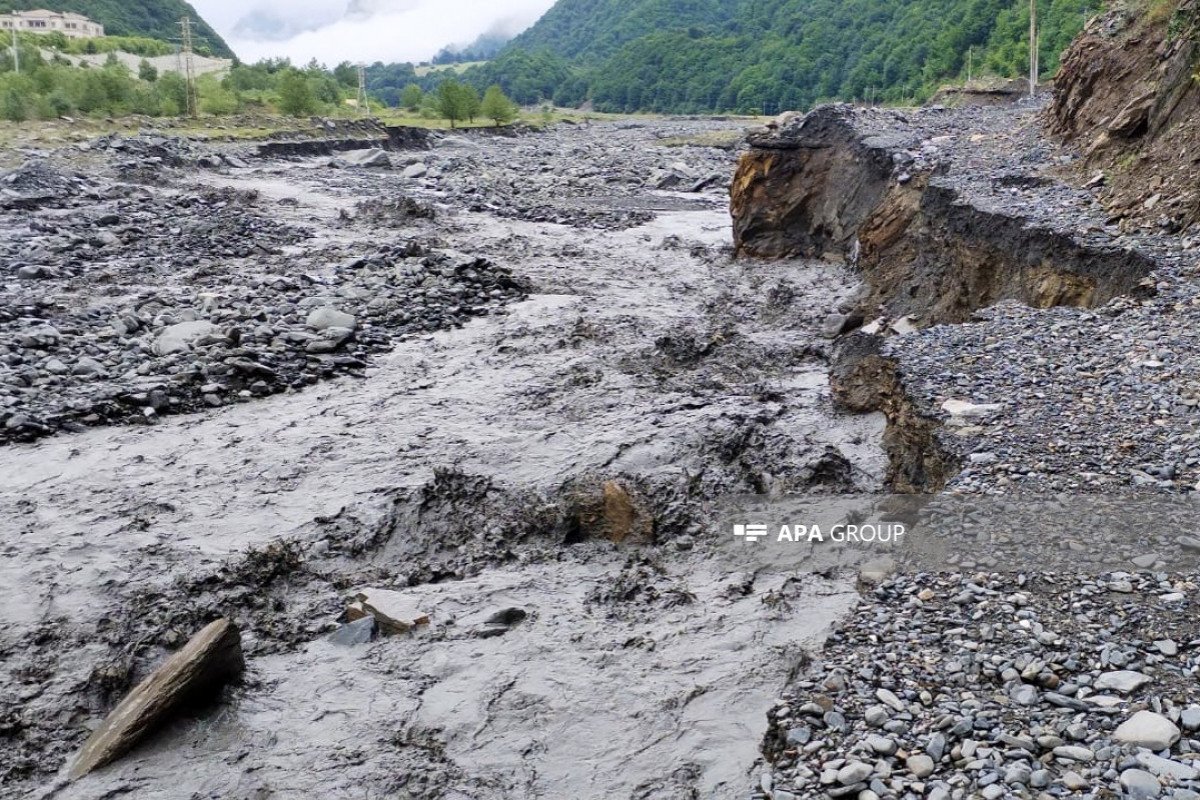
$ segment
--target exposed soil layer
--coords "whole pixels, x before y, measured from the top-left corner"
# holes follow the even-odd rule
[[[1038,308],[1060,305],[1091,307],[1136,290],[1154,266],[1152,260],[1112,239],[1099,208],[1082,192],[1065,200],[1074,206],[1069,216],[1039,203],[1024,207],[1023,201],[1047,180],[1038,173],[1046,149],[1026,109],[933,108],[911,112],[828,106],[750,137],[751,151],[742,157],[732,188],[735,241],[740,253],[770,258],[793,254],[851,261],[862,273],[867,288],[854,311],[869,321],[882,311],[893,317],[911,316],[918,325],[965,321],[973,311],[1010,298]]]

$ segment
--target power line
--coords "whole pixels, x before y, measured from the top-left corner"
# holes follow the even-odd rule
[[[190,17],[184,16],[180,21],[182,36],[181,51],[185,74],[187,115],[194,118],[198,113],[195,68],[193,54],[193,46],[192,23]]]
[[[369,103],[366,86],[366,75],[364,65],[360,64],[357,66],[358,84],[358,93],[356,103],[360,115],[366,115],[369,111]]]
[[[1037,87],[1039,66],[1038,59],[1038,40],[1037,15],[1037,0],[1030,0],[1030,31],[1029,35],[1030,57],[1030,70],[1029,81],[1031,98],[1035,96]]]

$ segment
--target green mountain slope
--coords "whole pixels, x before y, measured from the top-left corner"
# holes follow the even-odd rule
[[[193,29],[198,51],[206,47],[214,55],[233,58],[233,52],[220,36],[202,19],[191,5],[183,0],[0,0],[0,14],[16,10],[45,9],[56,11],[69,11],[82,14],[104,25],[106,34],[116,36],[141,36],[166,40],[178,40],[180,36],[179,20],[188,15],[195,23]]]
[[[710,111],[773,112],[836,99],[871,99],[898,102],[922,99],[941,83],[966,77],[969,54],[974,76],[1017,77],[1025,72],[1028,55],[1028,1],[1019,0],[561,0],[532,27],[514,40],[497,59],[466,76],[474,83],[498,82],[521,102],[537,101],[524,89],[552,85],[553,92],[540,94],[567,106],[591,99],[598,110],[690,113]],[[1039,0],[1041,65],[1047,75],[1057,70],[1059,55],[1103,0]]]

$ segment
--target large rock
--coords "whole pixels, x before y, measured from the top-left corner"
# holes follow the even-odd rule
[[[202,337],[215,334],[218,330],[217,325],[206,321],[199,320],[182,322],[169,326],[162,331],[151,346],[155,354],[163,356],[190,350],[192,343]]]
[[[392,164],[389,156],[384,150],[376,148],[355,150],[342,153],[338,159],[348,166],[374,168],[390,168]]]
[[[1127,670],[1118,670],[1102,674],[1095,682],[1095,688],[1104,691],[1114,691],[1124,694],[1133,692],[1152,681],[1151,677],[1139,672]]]
[[[347,608],[347,618],[352,621],[370,616],[376,620],[379,631],[385,635],[395,635],[409,632],[416,627],[429,624],[430,616],[419,609],[408,595],[399,591],[375,588],[365,588],[356,594],[356,601]]]
[[[356,318],[331,306],[326,306],[312,310],[306,318],[307,326],[318,331],[323,331],[329,328],[338,328],[354,330],[356,326]]]
[[[206,626],[123,699],[85,743],[70,770],[69,777],[74,780],[115,760],[127,752],[182,706],[209,698],[226,683],[239,677],[245,668],[239,631],[228,619],[220,619]]]
[[[1165,750],[1180,740],[1181,732],[1177,726],[1164,716],[1147,710],[1142,710],[1120,725],[1113,734],[1114,741],[1144,747],[1154,751]]]
[[[1127,769],[1121,775],[1119,781],[1127,796],[1131,800],[1151,800],[1158,797],[1161,793],[1162,787],[1158,779],[1151,773],[1137,769]]]

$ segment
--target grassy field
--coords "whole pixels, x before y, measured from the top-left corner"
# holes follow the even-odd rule
[[[50,148],[85,142],[113,132],[129,135],[151,131],[169,136],[177,136],[203,141],[252,141],[268,139],[281,134],[322,136],[324,131],[309,118],[298,119],[255,113],[246,113],[225,117],[202,116],[198,119],[129,117],[113,118],[79,118],[15,123],[0,121],[0,148],[15,157],[13,151],[19,148]],[[525,109],[515,123],[536,127],[563,124],[585,124],[595,121],[647,120],[664,119],[663,115],[644,114],[622,115],[564,109]],[[665,139],[659,143],[667,147],[697,146],[733,147],[740,138],[740,130],[708,132],[694,136]],[[373,116],[385,124],[445,130],[451,128],[448,120],[427,118],[397,109],[376,110]],[[730,122],[742,128],[761,123],[762,118],[729,118]],[[492,126],[491,120],[478,119],[472,123],[459,123],[456,128],[483,128]],[[356,119],[352,111],[333,118]]]

